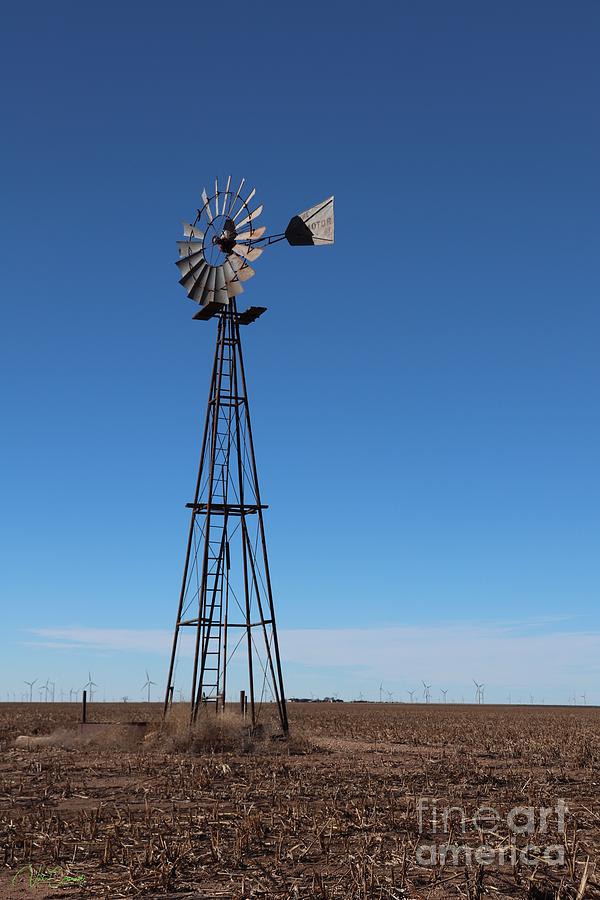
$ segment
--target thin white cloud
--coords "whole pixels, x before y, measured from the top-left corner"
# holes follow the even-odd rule
[[[164,630],[108,629],[82,627],[69,627],[59,628],[31,628],[30,633],[36,636],[44,646],[58,648],[112,650],[118,651],[163,652],[168,650],[172,636]]]
[[[557,620],[533,621],[464,625],[414,626],[365,629],[307,629],[285,630],[281,632],[282,654],[285,664],[304,667],[307,672],[327,671],[329,681],[333,676],[340,683],[354,686],[359,682],[380,679],[406,686],[419,686],[422,679],[437,685],[472,685],[472,677],[484,681],[489,689],[514,687],[528,691],[569,691],[572,685],[583,684],[590,690],[600,679],[600,633],[566,630]],[[58,649],[113,651],[168,654],[173,636],[167,630],[101,629],[82,627],[32,629],[39,646]],[[186,634],[181,653],[188,657],[192,651],[192,636]]]
[[[326,666],[360,667],[367,676],[398,680],[413,680],[420,684],[422,679],[437,684],[472,684],[472,678],[485,681],[488,686],[515,685],[530,689],[567,687],[585,675],[597,677],[600,654],[600,633],[568,631],[535,632],[529,622],[524,633],[518,633],[513,622],[509,627],[502,625],[407,627],[393,627],[386,629],[353,629],[333,631],[301,630],[285,633],[282,640],[284,656],[288,661],[311,666]]]

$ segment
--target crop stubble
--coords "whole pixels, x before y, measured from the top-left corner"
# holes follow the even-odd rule
[[[222,731],[186,750],[181,734],[134,744],[118,732],[90,745],[68,735],[77,720],[78,707],[58,704],[0,704],[0,896],[143,897],[251,898],[344,900],[507,897],[550,900],[600,897],[600,882],[595,871],[600,843],[600,710],[589,708],[392,704],[290,704],[292,736],[289,743],[274,739],[268,731],[257,739],[246,738],[231,712]],[[569,807],[564,835],[531,835],[532,842],[563,843],[565,865],[419,866],[416,849],[441,837],[419,829],[417,810],[420,797],[443,806],[462,806],[471,816],[481,804],[493,805],[504,816],[510,808],[554,806],[560,797]],[[160,720],[158,704],[93,704],[90,715],[104,721]],[[28,888],[24,865],[36,872],[59,871],[86,881],[52,887]],[[456,831],[448,838],[461,844],[494,846],[506,840],[506,830],[487,835],[473,825],[463,834]],[[57,742],[29,749],[14,748],[16,734],[49,734],[59,729]]]

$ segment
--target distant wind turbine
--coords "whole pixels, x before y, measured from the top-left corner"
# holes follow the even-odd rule
[[[441,692],[443,696],[443,701],[445,705],[447,702],[447,689],[441,689]]]
[[[142,691],[147,688],[148,692],[147,698],[147,702],[150,702],[151,686],[157,684],[149,679],[150,677],[146,669],[145,675],[146,673],[146,681],[141,689]]]
[[[423,681],[423,685],[424,689],[423,696],[426,704],[430,702],[430,691],[431,685],[427,684]]]
[[[92,677],[90,672],[88,672],[88,682],[84,685],[84,689],[89,689],[89,693],[90,703],[93,699],[93,688],[98,687],[98,686],[94,681],[93,683]]]
[[[484,701],[484,684],[476,682],[474,678],[473,681],[476,687],[476,702],[481,705]]]
[[[38,679],[37,678],[30,682],[25,680],[24,683],[28,685],[30,689],[29,694],[29,702],[32,702],[33,688],[33,687],[36,683]]]

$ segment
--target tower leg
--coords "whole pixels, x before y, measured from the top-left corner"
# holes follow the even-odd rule
[[[209,392],[207,413],[204,426],[200,457],[199,469],[194,494],[194,507],[191,514],[182,582],[169,666],[163,712],[163,719],[166,714],[173,695],[174,688],[173,679],[178,646],[179,634],[186,589],[188,581],[196,517],[195,508],[199,501],[210,419],[210,408],[211,398],[215,392],[220,344],[218,332],[213,364]]]
[[[275,662],[274,666],[263,613],[262,604],[260,608],[260,615],[276,701],[278,705],[280,722],[284,733],[288,732],[289,727],[281,662],[268,558],[262,506],[252,430],[248,401],[247,387],[241,341],[239,331],[239,323],[236,318],[234,325],[236,331],[242,392],[246,400],[247,442],[250,460],[254,494],[257,502],[257,510],[259,529],[265,576]],[[247,531],[244,526],[245,540],[248,541]],[[257,586],[257,597],[260,597]]]

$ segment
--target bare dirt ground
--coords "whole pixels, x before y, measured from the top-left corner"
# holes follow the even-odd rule
[[[70,704],[0,704],[0,898],[117,898],[121,897],[270,898],[277,900],[342,900],[511,897],[538,900],[600,898],[600,878],[596,874],[600,836],[600,709],[580,708],[350,704],[292,704],[290,742],[277,740],[268,727],[260,738],[248,738],[233,713],[189,746],[184,728],[143,741],[115,728],[91,743],[74,731],[80,709]],[[97,721],[160,721],[160,708],[153,704],[94,704],[89,711]],[[51,735],[58,736],[29,748],[13,745],[18,734]],[[560,821],[561,800],[569,807]]]

